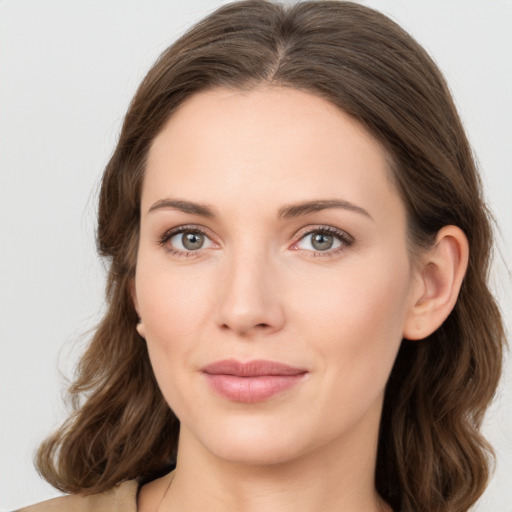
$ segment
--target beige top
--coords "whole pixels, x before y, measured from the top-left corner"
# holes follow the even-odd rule
[[[138,484],[134,479],[123,483],[110,490],[103,493],[89,495],[85,496],[81,495],[70,495],[52,499],[27,507],[20,509],[14,512],[137,512],[137,500]]]

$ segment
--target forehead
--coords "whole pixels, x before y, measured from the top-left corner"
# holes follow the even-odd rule
[[[398,196],[392,182],[388,155],[381,145],[361,124],[329,102],[310,93],[283,87],[263,87],[247,91],[218,88],[196,94],[182,104],[155,139],[150,149],[143,189],[142,207],[166,194],[174,196],[193,196],[197,201],[221,203],[233,194],[242,194],[246,205],[252,200],[265,204],[307,200],[315,196],[341,195],[345,200],[377,204],[392,199],[396,203]]]

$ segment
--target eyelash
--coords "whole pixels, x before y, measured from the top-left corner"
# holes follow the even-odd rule
[[[312,228],[310,226],[298,234],[297,240],[292,247],[293,250],[301,250],[300,248],[294,247],[308,236],[315,234],[324,234],[332,236],[339,240],[341,243],[340,247],[323,251],[316,251],[302,250],[306,253],[310,253],[309,257],[329,257],[337,254],[353,244],[354,240],[351,235],[339,229],[329,226],[316,226]],[[192,257],[196,256],[200,253],[200,249],[193,251],[183,251],[170,246],[168,243],[171,238],[182,233],[191,233],[200,234],[211,240],[211,239],[203,229],[193,225],[186,225],[168,230],[158,239],[157,244],[164,248],[170,255],[181,257]]]
[[[352,245],[354,241],[353,237],[346,232],[331,226],[317,226],[313,227],[309,227],[299,233],[297,241],[293,245],[293,247],[297,246],[305,238],[314,234],[320,234],[332,236],[340,241],[341,245],[337,248],[325,250],[326,251],[302,250],[306,253],[309,253],[308,256],[313,257],[331,257],[336,255]],[[300,248],[296,248],[293,250],[301,250]]]
[[[172,228],[166,231],[160,238],[157,242],[160,246],[164,248],[168,254],[175,256],[182,257],[192,257],[197,256],[200,251],[199,250],[193,251],[183,251],[175,248],[168,244],[169,240],[173,237],[179,234],[184,233],[191,233],[204,235],[206,238],[211,239],[204,230],[197,226],[191,225],[185,225],[176,228]]]

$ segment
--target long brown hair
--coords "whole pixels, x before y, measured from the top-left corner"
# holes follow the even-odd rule
[[[500,313],[487,285],[492,232],[471,150],[445,81],[429,56],[406,32],[382,14],[351,2],[333,1],[305,2],[288,7],[261,0],[251,0],[225,5],[199,23],[163,53],[142,82],[128,110],[117,147],[104,172],[99,202],[98,251],[110,262],[107,286],[108,310],[78,366],[77,378],[70,390],[76,411],[63,426],[39,448],[37,462],[40,473],[55,487],[68,492],[100,492],[130,478],[148,479],[166,467],[176,454],[179,422],[163,399],[152,372],[145,344],[135,330],[137,320],[130,294],[137,256],[140,194],[146,158],[152,142],[177,107],[196,92],[217,86],[242,89],[268,84],[305,90],[328,100],[358,120],[390,152],[394,179],[407,210],[411,247],[427,247],[444,225],[458,225],[469,239],[470,262],[456,306],[444,324],[426,340],[419,342],[403,341],[386,390],[381,423],[375,481],[378,492],[397,511],[466,511],[484,491],[490,471],[492,451],[479,432],[483,415],[495,391],[500,376],[504,336]]]

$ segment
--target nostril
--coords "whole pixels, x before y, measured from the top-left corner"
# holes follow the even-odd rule
[[[254,323],[252,327],[242,327],[240,326],[237,328],[234,326],[227,323],[224,323],[220,325],[220,329],[224,331],[228,331],[233,330],[239,331],[242,333],[246,333],[252,329],[256,329],[261,330],[268,329],[272,326],[271,325],[267,323],[261,323],[255,324]]]

